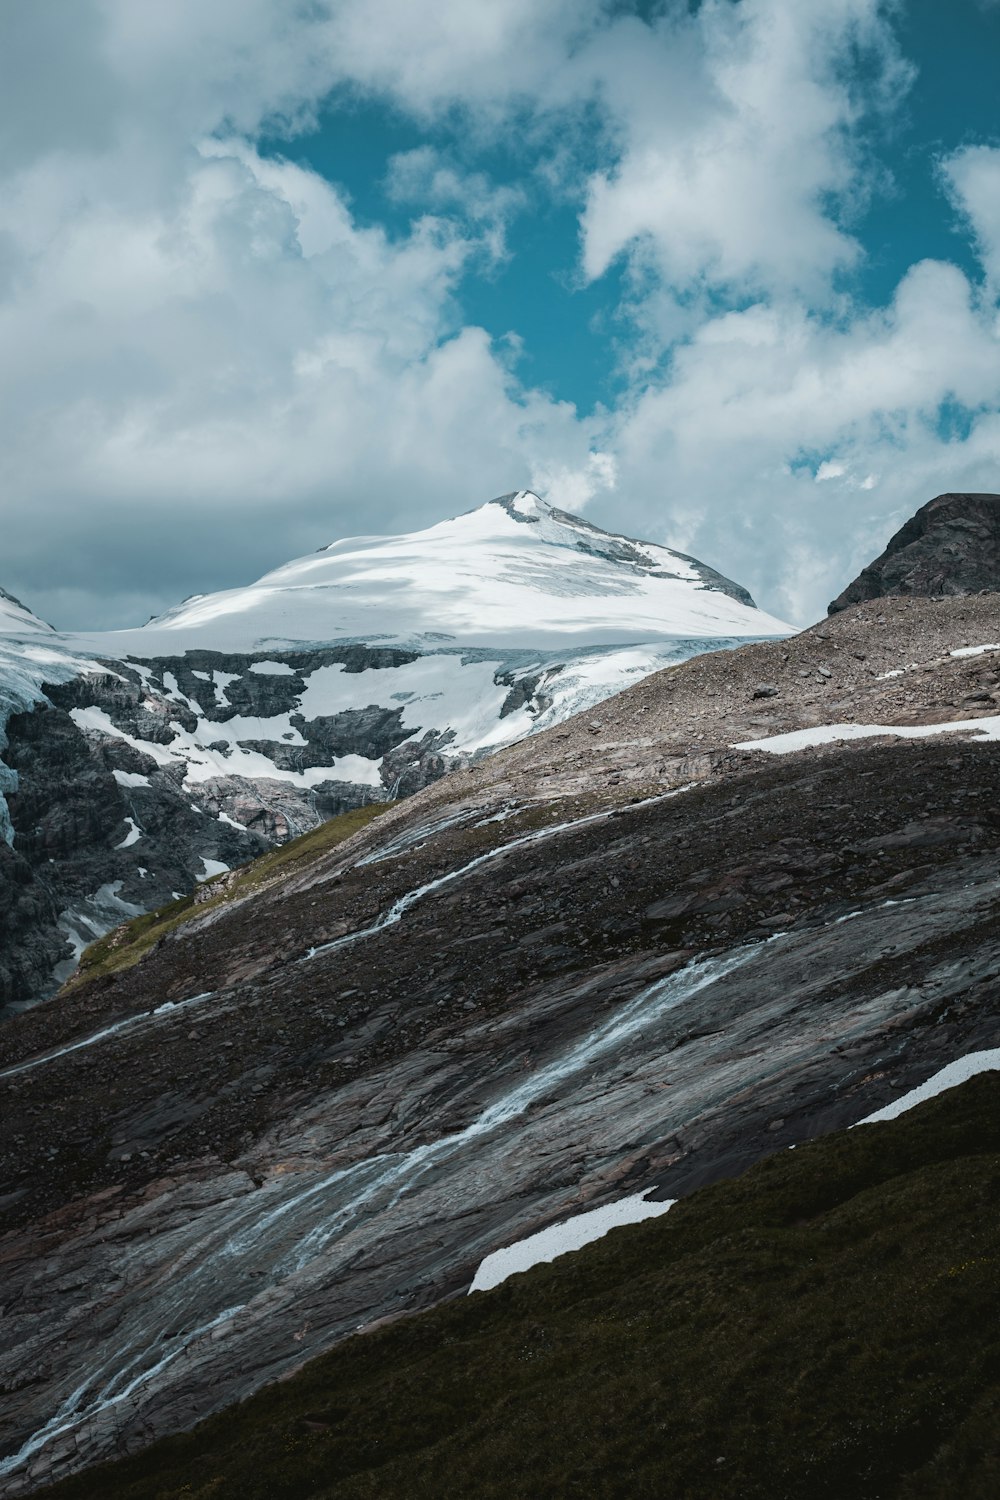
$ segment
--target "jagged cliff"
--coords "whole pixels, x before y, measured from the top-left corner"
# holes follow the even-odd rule
[[[888,596],[953,596],[1000,588],[1000,495],[988,493],[947,493],[938,496],[919,509],[890,540],[884,552],[859,575],[828,607],[831,614],[852,604]]]

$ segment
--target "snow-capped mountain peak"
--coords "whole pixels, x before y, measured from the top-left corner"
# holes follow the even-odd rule
[[[664,546],[609,533],[527,491],[517,491],[413,534],[349,538],[281,566],[250,585],[190,598],[143,628],[96,634],[55,633],[9,596],[0,597],[0,841],[32,850],[48,895],[25,910],[20,938],[0,958],[0,997],[30,998],[67,976],[82,946],[129,914],[152,907],[334,813],[418,790],[441,775],[591,708],[652,672],[704,651],[790,630],[756,608],[747,593],[707,567]],[[54,758],[24,753],[19,737],[35,733],[19,717],[47,704],[43,732],[56,737]],[[60,755],[86,770],[67,776]],[[40,838],[37,806],[50,807]]]
[[[165,650],[187,649],[212,644],[216,649],[245,650],[282,643],[360,640],[407,644],[446,639],[460,646],[548,647],[605,645],[680,638],[718,639],[786,635],[791,627],[757,609],[747,592],[696,560],[660,545],[615,535],[555,507],[529,491],[517,491],[418,532],[391,536],[363,536],[336,541],[317,553],[286,563],[247,587],[194,597],[130,635],[137,653],[149,652],[152,635],[163,633]]]

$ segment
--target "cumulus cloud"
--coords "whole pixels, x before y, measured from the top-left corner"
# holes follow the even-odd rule
[[[214,141],[191,153],[168,207],[116,202],[105,192],[64,215],[62,205],[89,187],[85,162],[49,159],[0,208],[20,266],[15,294],[0,304],[0,337],[6,350],[0,441],[4,494],[20,498],[5,525],[6,564],[27,576],[36,606],[53,614],[47,570],[104,576],[104,602],[116,615],[133,609],[137,572],[157,581],[150,609],[192,589],[239,581],[252,572],[365,523],[404,527],[465,507],[510,481],[526,483],[539,446],[587,466],[589,438],[570,407],[517,387],[483,331],[461,327],[453,302],[456,279],[480,243],[446,220],[422,215],[402,240],[356,224],[338,191],[314,173],[284,161],[263,160],[245,140]],[[25,213],[28,194],[40,205]]]
[[[701,281],[768,290],[821,292],[832,272],[857,260],[860,247],[831,214],[831,204],[848,200],[858,189],[858,148],[852,132],[863,112],[905,89],[910,77],[879,6],[868,0],[833,0],[821,6],[794,5],[785,0],[708,0],[694,13],[671,11],[651,29],[634,22],[620,26],[601,79],[602,92],[619,127],[622,144],[613,167],[592,176],[582,221],[584,270],[589,278],[600,277],[617,256],[632,249],[650,255],[672,286]],[[864,90],[854,83],[858,55],[868,60]]]
[[[955,203],[971,227],[984,269],[994,285],[1000,285],[1000,148],[979,145],[964,147],[941,162],[941,171]]]
[[[486,173],[465,171],[446,159],[440,151],[430,146],[422,146],[395,155],[389,160],[386,185],[389,198],[396,203],[423,205],[425,209],[458,213],[484,231],[484,245],[493,261],[507,256],[506,231],[509,221],[526,207],[529,198],[522,187],[493,183]]]
[[[771,610],[808,620],[937,488],[998,488],[1000,419],[995,292],[1000,266],[997,150],[967,145],[940,167],[993,282],[973,288],[955,266],[926,261],[911,268],[884,309],[852,303],[838,278],[863,257],[854,212],[884,171],[870,151],[869,122],[904,96],[912,73],[892,34],[893,7],[878,0],[711,0],[657,7],[647,21],[599,0],[442,0],[431,9],[400,0],[139,0],[40,0],[4,12],[0,165],[0,497],[4,515],[3,582],[60,623],[130,623],[188,593],[233,584],[340,534],[421,526],[523,483],[610,526],[674,543],[743,580]],[[580,245],[566,244],[564,273],[608,288],[608,321],[614,320],[612,265],[623,267],[617,355],[625,386],[615,406],[586,413],[519,380],[518,348],[532,349],[530,323],[497,343],[462,315],[462,284],[517,254],[517,231],[544,195],[580,210]],[[402,232],[361,219],[336,183],[261,148],[359,95],[417,123],[430,137],[384,163],[384,190],[409,219]],[[499,141],[521,152],[530,188],[495,181],[476,155]]]
[[[890,307],[837,324],[798,305],[759,304],[709,319],[675,358],[669,382],[643,392],[617,424],[612,444],[618,456],[620,490],[642,490],[648,526],[657,510],[668,516],[667,535],[686,550],[699,551],[767,597],[777,612],[804,622],[838,589],[838,579],[866,561],[877,541],[939,488],[995,488],[998,462],[996,410],[1000,405],[1000,343],[992,310],[982,307],[964,275],[952,265],[927,261],[914,266],[903,280]],[[946,402],[972,412],[970,434],[959,442],[942,436],[938,414]],[[651,475],[669,476],[653,491]]]
[[[14,21],[22,62],[32,59],[50,80],[95,70],[103,88],[52,95],[53,118],[33,133],[31,110],[6,140],[0,208],[0,337],[5,349],[0,436],[6,581],[20,585],[39,609],[67,623],[131,621],[189,591],[235,583],[302,550],[365,526],[396,528],[428,523],[529,478],[541,455],[570,471],[590,465],[589,433],[570,406],[516,384],[509,348],[494,349],[483,331],[463,326],[454,292],[470,263],[501,254],[503,225],[520,204],[517,194],[423,156],[395,168],[426,195],[404,237],[357,224],[342,193],[316,173],[258,152],[251,132],[302,120],[345,72],[330,61],[336,46],[361,46],[360,8],[262,0],[162,6],[139,0],[80,0],[64,35],[53,5],[19,8]],[[489,23],[441,13],[430,38],[457,69],[503,33],[518,36],[527,8],[499,6]]]

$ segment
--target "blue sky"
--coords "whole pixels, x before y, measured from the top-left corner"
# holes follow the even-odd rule
[[[187,593],[234,585],[341,535],[417,528],[523,485],[603,525],[677,546],[740,579],[771,612],[807,623],[918,506],[943,489],[1000,489],[1000,121],[995,100],[1000,21],[996,0],[822,0],[679,0],[638,7],[589,0],[184,0],[41,0],[0,10],[0,512],[5,527],[0,582],[62,626],[132,625]]]
[[[917,70],[905,94],[873,134],[872,144],[892,178],[872,194],[851,227],[865,247],[865,257],[842,283],[851,296],[870,306],[884,305],[910,264],[928,257],[956,262],[971,278],[977,275],[975,251],[948,199],[937,166],[938,157],[965,143],[1000,142],[1000,5],[958,0],[944,12],[936,0],[913,0],[898,11],[895,26],[904,53]],[[578,202],[554,200],[536,187],[524,212],[515,217],[508,231],[509,257],[485,275],[472,271],[463,281],[458,296],[464,321],[482,325],[498,340],[513,329],[524,339],[522,377],[587,410],[620,397],[625,383],[614,352],[624,333],[616,313],[622,294],[620,266],[587,286],[578,274]],[[376,100],[341,91],[320,111],[315,127],[291,139],[263,139],[261,150],[306,165],[343,189],[359,222],[384,225],[397,236],[407,233],[414,205],[396,202],[386,188],[391,157],[429,145],[471,171],[486,171],[495,183],[523,188],[536,163],[534,151],[509,137],[487,145],[466,140],[461,121],[421,122]],[[653,17],[657,7],[621,5],[620,10]],[[595,148],[588,164],[595,170],[601,157]]]

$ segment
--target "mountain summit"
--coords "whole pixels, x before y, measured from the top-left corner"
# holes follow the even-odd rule
[[[365,639],[400,645],[447,639],[465,646],[562,647],[572,643],[586,646],[677,638],[761,637],[788,634],[791,627],[756,608],[748,592],[699,561],[660,545],[613,534],[554,507],[529,491],[518,491],[422,531],[394,536],[362,536],[335,542],[318,553],[289,562],[249,586],[191,598],[131,636],[136,651],[149,650],[149,636],[163,632],[165,651],[201,647],[242,651],[268,643]]]
[[[1000,589],[1000,495],[991,493],[952,493],[939,495],[918,510],[890,540],[884,552],[872,563],[828,606],[830,615],[861,601],[893,595],[937,596],[958,595]]]
[[[655,670],[713,648],[789,633],[789,628],[756,608],[746,592],[701,563],[663,547],[608,533],[521,490],[409,536],[349,538],[280,567],[246,587],[190,598],[140,629],[83,635],[52,632],[14,600],[0,597],[0,1008],[39,998],[71,973],[84,946],[124,918],[154,908],[336,814],[396,800],[493,752],[594,706]]]

